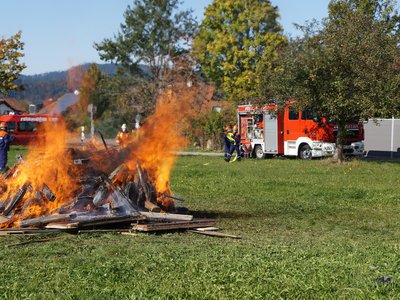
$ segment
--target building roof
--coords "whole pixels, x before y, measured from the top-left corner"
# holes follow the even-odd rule
[[[52,102],[48,104],[39,111],[39,113],[56,114],[60,114],[65,112],[69,107],[78,102],[79,98],[79,94],[77,93],[66,93],[55,101]]]
[[[21,102],[16,99],[12,98],[0,98],[0,104],[2,104],[2,103],[8,106],[14,111],[18,113],[22,113],[27,111],[25,107],[23,106]]]

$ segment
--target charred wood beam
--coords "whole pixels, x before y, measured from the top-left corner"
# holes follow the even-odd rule
[[[38,217],[39,218],[26,219],[21,222],[21,227],[32,227],[30,226],[37,227],[41,227],[49,223],[56,222],[65,221],[69,221],[71,220],[71,216],[72,215],[69,214],[65,215],[57,215]]]
[[[152,202],[148,201],[147,199],[144,203],[144,207],[147,209],[151,212],[160,212],[161,210],[161,208],[157,205]]]
[[[146,197],[144,192],[141,186],[139,187],[138,185],[138,190],[137,205],[140,207],[144,207],[144,204],[146,200]]]
[[[1,215],[0,215],[0,224],[6,223],[10,221],[12,219],[5,216]]]
[[[136,182],[130,181],[125,185],[124,190],[124,192],[127,197],[131,200],[135,202],[136,200],[137,202],[138,194],[138,185]]]
[[[138,164],[137,162],[137,169],[139,177],[139,185],[141,186],[142,190],[145,194],[146,200],[144,203],[145,208],[153,212],[157,212],[161,211],[161,209],[156,203],[156,197],[155,190],[151,183],[148,180],[147,175],[142,169],[139,162]]]
[[[3,215],[8,215],[16,206],[23,198],[27,190],[29,185],[30,185],[29,182],[25,182],[17,192],[12,199],[12,200],[7,206],[4,211]]]
[[[107,188],[103,185],[97,189],[97,190],[94,195],[93,202],[93,204],[97,207],[101,206],[104,202],[109,194],[109,192]]]
[[[143,216],[139,215],[139,214],[135,216],[131,215],[115,215],[111,214],[105,215],[93,215],[87,214],[89,215],[79,215],[73,218],[72,221],[73,222],[78,224],[78,226],[87,226],[102,225],[114,223],[128,222],[136,220],[143,220],[144,218]]]
[[[165,193],[161,193],[159,194],[165,197],[173,199],[179,201],[183,201],[181,202],[188,200],[186,199],[172,195],[170,195]]]
[[[107,145],[103,135],[97,128],[96,130],[97,132],[100,136],[104,146],[107,152],[107,153],[111,153],[110,152]]]
[[[42,193],[48,201],[49,201],[53,202],[56,198],[55,194],[54,194],[48,186],[44,183],[43,182],[42,189]]]
[[[139,215],[138,208],[137,206],[133,204],[127,196],[117,187],[113,184],[109,178],[103,177],[104,181],[110,186],[114,193],[116,197],[115,198],[111,197],[113,199],[111,200],[116,200],[117,205],[123,207],[127,209],[129,214],[132,215]]]
[[[82,165],[88,163],[90,160],[86,158],[81,158],[77,159],[74,159],[73,162],[75,165]]]
[[[61,214],[65,213],[70,209],[79,201],[79,197],[77,197],[65,203],[56,209],[50,212],[52,214],[57,213],[61,213]]]
[[[108,178],[112,181],[118,177],[123,173],[127,171],[128,167],[124,164],[119,165],[111,174],[110,174]]]
[[[5,208],[8,206],[12,199],[11,198],[10,192],[9,192],[6,199],[0,203],[0,212],[4,212]]]

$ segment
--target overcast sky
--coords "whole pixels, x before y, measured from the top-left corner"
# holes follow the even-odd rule
[[[93,47],[93,42],[100,42],[105,38],[111,38],[118,32],[120,24],[124,21],[123,14],[128,5],[132,5],[133,0],[0,0],[1,13],[0,22],[0,37],[9,37],[22,30],[22,40],[25,44],[25,56],[23,60],[28,67],[22,73],[27,75],[64,70],[83,63],[102,63],[97,52]],[[303,24],[307,20],[315,19],[319,20],[327,15],[328,0],[272,0],[272,4],[278,6],[281,16],[280,22],[284,29],[285,33],[295,36],[300,33],[294,29],[293,23]],[[192,8],[199,22],[202,20],[205,7],[213,1],[210,0],[184,0],[183,8]]]

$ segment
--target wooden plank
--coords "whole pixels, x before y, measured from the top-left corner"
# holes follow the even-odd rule
[[[11,202],[8,204],[3,213],[4,215],[8,215],[17,205],[22,199],[24,196],[26,192],[29,185],[28,181],[27,183],[26,181],[18,190],[14,196]]]
[[[164,193],[161,193],[159,194],[165,197],[173,199],[179,201],[183,201],[181,202],[188,200],[180,197],[177,197],[177,196]]]
[[[97,190],[94,195],[93,200],[93,204],[97,207],[101,206],[104,202],[107,197],[108,197],[109,193],[108,189],[103,185],[101,185]]]
[[[149,210],[151,212],[160,212],[161,210],[161,208],[157,205],[147,200],[145,200],[144,204],[145,208]],[[147,196],[146,197],[147,199]]]
[[[56,198],[56,196],[48,186],[44,183],[43,182],[42,189],[42,193],[48,201],[53,202]]]
[[[24,232],[22,231],[6,231],[2,230],[4,231],[0,231],[0,236],[9,236],[11,234],[24,234]]]
[[[145,216],[147,219],[166,220],[176,220],[187,221],[191,221],[193,220],[193,216],[191,215],[175,214],[169,213],[164,213],[146,212],[141,212],[141,214]]]
[[[192,230],[188,230],[188,231],[193,233],[206,235],[211,236],[226,238],[242,239],[240,238],[242,237],[238,236],[229,234],[222,233],[220,232],[210,231],[206,231]]]
[[[221,229],[217,227],[202,227],[200,228],[195,228],[195,230],[202,231],[217,231]]]
[[[66,215],[56,215],[37,217],[39,218],[26,219],[21,222],[21,227],[32,227],[30,226],[37,227],[41,227],[49,223],[63,221],[67,221],[71,220],[71,216],[68,214],[64,214]]]
[[[111,188],[113,190],[116,197],[116,203],[117,203],[122,206],[128,210],[130,215],[139,215],[138,207],[135,206],[132,202],[124,193],[120,191],[120,189],[115,186],[107,177],[102,178]]]
[[[139,177],[139,185],[141,186],[144,193],[146,199],[144,203],[145,208],[152,212],[160,212],[161,208],[155,203],[156,201],[156,194],[151,191],[155,189],[150,187],[152,187],[152,184],[148,181],[147,174],[145,171],[143,171],[141,167],[139,161],[136,165]]]
[[[78,230],[78,234],[89,233],[117,233],[128,232],[132,229],[80,229],[82,230]]]
[[[59,239],[63,236],[59,236],[57,237],[49,238],[37,240],[31,240],[17,243],[11,244],[6,245],[5,247],[10,247],[24,245],[34,243],[40,243],[54,240]]]
[[[141,220],[145,219],[141,216],[128,216],[123,216],[94,216],[95,218],[86,219],[78,218],[72,220],[75,222],[77,222],[79,227],[93,226],[110,224],[119,223],[129,222],[137,220]]]
[[[153,231],[158,231],[167,230],[180,229],[195,228],[204,226],[205,227],[211,226],[215,225],[215,220],[205,220],[203,221],[185,221],[163,222],[156,223],[140,224],[133,224],[132,228],[133,230],[146,232]]]
[[[0,229],[0,235],[4,235],[21,234],[25,235],[26,234],[40,234],[49,233],[60,232],[60,230],[56,229],[47,229],[29,228],[4,228]]]
[[[0,223],[5,223],[11,220],[9,219],[11,218],[5,217],[7,216],[0,215]]]
[[[127,164],[123,163],[117,167],[109,176],[109,180],[113,181],[118,175],[119,177],[119,174],[128,170]]]
[[[44,227],[47,229],[58,229],[62,230],[69,229],[73,229],[78,228],[78,223],[63,223],[53,222],[48,224]]]

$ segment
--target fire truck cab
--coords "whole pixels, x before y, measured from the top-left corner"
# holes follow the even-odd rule
[[[289,104],[282,110],[278,110],[277,105],[269,105],[265,106],[260,109],[256,109],[251,105],[238,105],[238,125],[241,136],[241,142],[244,152],[253,155],[260,160],[268,155],[273,156],[292,156],[304,159],[333,156],[336,148],[337,126],[326,118],[318,116],[312,109],[307,109],[303,111],[297,111],[293,105]],[[345,153],[353,155],[362,155],[364,151],[364,133],[362,124],[357,123],[346,125],[347,132],[349,137],[344,148]]]
[[[9,134],[15,137],[15,140],[11,144],[18,145],[26,145],[33,141],[45,135],[40,129],[40,124],[47,122],[51,122],[55,124],[63,121],[61,115],[34,114],[23,114],[15,115],[9,114],[11,115],[4,115],[0,116],[0,122],[7,122],[7,130]]]

